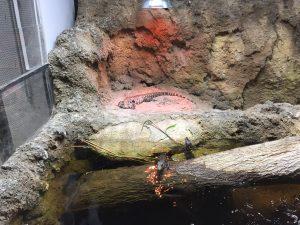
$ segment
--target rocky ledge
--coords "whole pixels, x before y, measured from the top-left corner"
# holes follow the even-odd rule
[[[48,123],[31,141],[20,147],[12,157],[0,169],[0,220],[4,223],[26,211],[33,209],[38,203],[43,194],[48,189],[47,176],[50,171],[57,170],[67,162],[70,154],[70,147],[79,141],[96,138],[104,147],[119,151],[120,143],[126,138],[131,146],[122,150],[129,156],[135,154],[146,146],[144,135],[137,135],[145,121],[151,120],[163,129],[170,127],[168,134],[178,141],[182,141],[187,136],[197,145],[226,150],[234,147],[259,143],[291,136],[300,135],[300,106],[293,106],[289,104],[276,104],[269,102],[262,105],[258,105],[245,111],[237,110],[227,110],[223,111],[217,109],[201,110],[189,112],[157,113],[130,113],[126,110],[115,109],[105,110],[97,104],[89,104],[89,109],[77,107],[77,112],[58,112]],[[163,134],[150,128],[146,133],[147,141],[158,144],[156,151],[172,145]],[[82,105],[78,99],[70,102],[69,106]],[[128,135],[132,135],[132,139],[128,140]]]

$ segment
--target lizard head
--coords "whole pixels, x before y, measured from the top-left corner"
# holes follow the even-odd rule
[[[118,107],[125,109],[135,109],[135,105],[136,105],[134,100],[129,100],[127,101],[121,101],[118,103]]]

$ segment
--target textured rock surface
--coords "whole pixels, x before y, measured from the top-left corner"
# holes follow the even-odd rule
[[[79,5],[79,14],[76,28],[62,35],[58,41],[58,46],[50,58],[56,80],[56,86],[59,93],[69,92],[60,81],[68,79],[75,84],[79,83],[83,86],[91,86],[100,92],[103,87],[110,88],[114,90],[131,89],[139,85],[153,85],[163,83],[186,89],[191,93],[213,102],[216,107],[223,108],[236,108],[247,107],[270,100],[277,102],[299,103],[300,71],[300,2],[296,0],[260,0],[250,1],[234,0],[200,1],[196,0],[188,1],[173,1],[175,8],[170,10],[139,11],[138,0],[80,0]]]
[[[51,69],[53,74],[57,105],[57,113],[41,132],[31,141],[20,147],[14,155],[0,168],[0,223],[9,219],[21,212],[29,210],[37,204],[41,193],[47,189],[47,185],[43,181],[44,176],[50,165],[66,157],[65,145],[84,139],[106,127],[134,121],[143,122],[148,119],[152,119],[156,122],[173,119],[185,118],[186,114],[162,114],[159,118],[155,115],[128,113],[128,111],[104,111],[100,103],[110,90],[131,89],[140,85],[153,85],[162,83],[185,89],[192,93],[212,102],[218,108],[235,108],[248,107],[267,100],[299,103],[299,44],[300,4],[298,0],[232,0],[174,1],[175,10],[138,14],[138,0],[80,0],[79,16],[76,27],[64,32],[57,40],[57,46],[50,56]],[[296,134],[299,129],[299,106],[294,107],[288,104],[278,105],[269,103],[249,109],[246,113],[239,111],[224,111],[214,110],[206,113],[202,112],[200,124],[204,131],[210,127],[215,128],[209,133],[202,133],[207,140],[215,143],[219,141],[224,146],[223,140],[244,141],[248,144],[266,141]],[[199,119],[196,113],[195,120]]]
[[[156,114],[148,117],[154,122],[154,126],[144,124],[146,118],[145,114],[129,120],[129,122],[123,122],[112,126],[108,126],[89,138],[91,142],[117,156],[121,157],[146,159],[150,160],[149,156],[159,153],[170,151],[176,147],[183,146],[187,136],[194,146],[198,146],[207,149],[218,149],[223,151],[234,147],[255,144],[275,140],[291,135],[300,135],[300,107],[296,108],[288,104],[276,105],[269,103],[269,104],[256,106],[245,111],[233,110],[222,111],[218,110],[212,110],[207,112],[195,111],[188,113],[174,114],[170,117],[167,115]],[[104,155],[107,153],[99,148],[99,152]],[[160,132],[157,127],[166,133]],[[173,139],[168,138],[166,134]]]
[[[62,165],[68,160],[68,146],[73,143],[80,140],[86,140],[91,134],[96,133],[104,129],[112,130],[116,127],[133,123],[137,123],[141,124],[147,120],[151,120],[155,123],[164,123],[164,121],[180,121],[181,127],[188,126],[192,123],[197,124],[197,128],[202,137],[198,138],[195,143],[211,145],[215,144],[228,149],[234,143],[242,142],[242,145],[258,143],[288,136],[299,135],[300,127],[300,110],[299,106],[293,106],[289,104],[276,104],[270,103],[254,107],[249,109],[245,112],[237,110],[229,110],[225,111],[217,110],[183,113],[152,114],[144,113],[129,113],[125,110],[103,110],[94,99],[94,103],[82,98],[78,93],[77,98],[64,101],[63,108],[58,107],[59,113],[55,115],[43,129],[30,141],[17,149],[16,153],[0,168],[0,224],[6,222],[22,212],[30,210],[37,205],[42,193],[47,190],[48,184],[44,182],[45,176],[53,164],[57,164],[60,160]]]

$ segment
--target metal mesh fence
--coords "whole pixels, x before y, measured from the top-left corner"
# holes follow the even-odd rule
[[[0,0],[0,165],[10,157],[16,148],[22,144],[29,138],[48,120],[51,113],[52,105],[52,98],[50,84],[49,70],[47,65],[42,66],[45,60],[45,54],[43,40],[39,20],[38,9],[36,0]]]
[[[0,87],[24,72],[25,72],[25,67],[21,55],[22,54],[21,45],[18,33],[16,30],[17,29],[14,10],[13,5],[11,0],[1,0],[0,3]]]
[[[48,66],[46,65],[26,74],[0,90],[0,132],[1,136],[0,145],[0,164],[1,164],[14,152],[15,148],[24,143],[28,138],[32,137],[35,133],[50,117],[52,110],[53,102],[52,91]]]
[[[13,144],[11,135],[7,120],[6,113],[4,108],[2,99],[0,94],[0,165],[12,154],[13,150]]]
[[[16,17],[17,26],[19,34],[22,47],[24,62],[27,71],[37,66],[42,65],[44,61],[45,53],[43,46],[43,41],[41,29],[39,21],[39,15],[36,0],[12,0],[14,3],[14,9]]]

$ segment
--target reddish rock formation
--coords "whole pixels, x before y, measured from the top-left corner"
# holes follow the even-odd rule
[[[270,0],[262,1],[258,0],[250,1],[233,0],[173,1],[174,8],[170,10],[160,10],[144,11],[139,8],[138,1],[124,0],[80,0],[79,5],[79,11],[76,27],[65,36],[61,36],[50,59],[57,89],[60,93],[65,86],[69,86],[61,76],[61,68],[68,70],[68,81],[85,80],[88,76],[94,85],[84,83],[88,89],[81,90],[85,92],[96,87],[100,93],[103,88],[115,90],[126,90],[141,86],[149,86],[163,84],[187,90],[191,93],[211,102],[218,108],[240,108],[247,107],[270,100],[277,102],[288,102],[297,104],[300,100],[300,26],[300,3],[296,0]],[[61,58],[66,56],[69,61]],[[79,52],[78,46],[82,47]],[[83,85],[82,81],[79,86]]]

